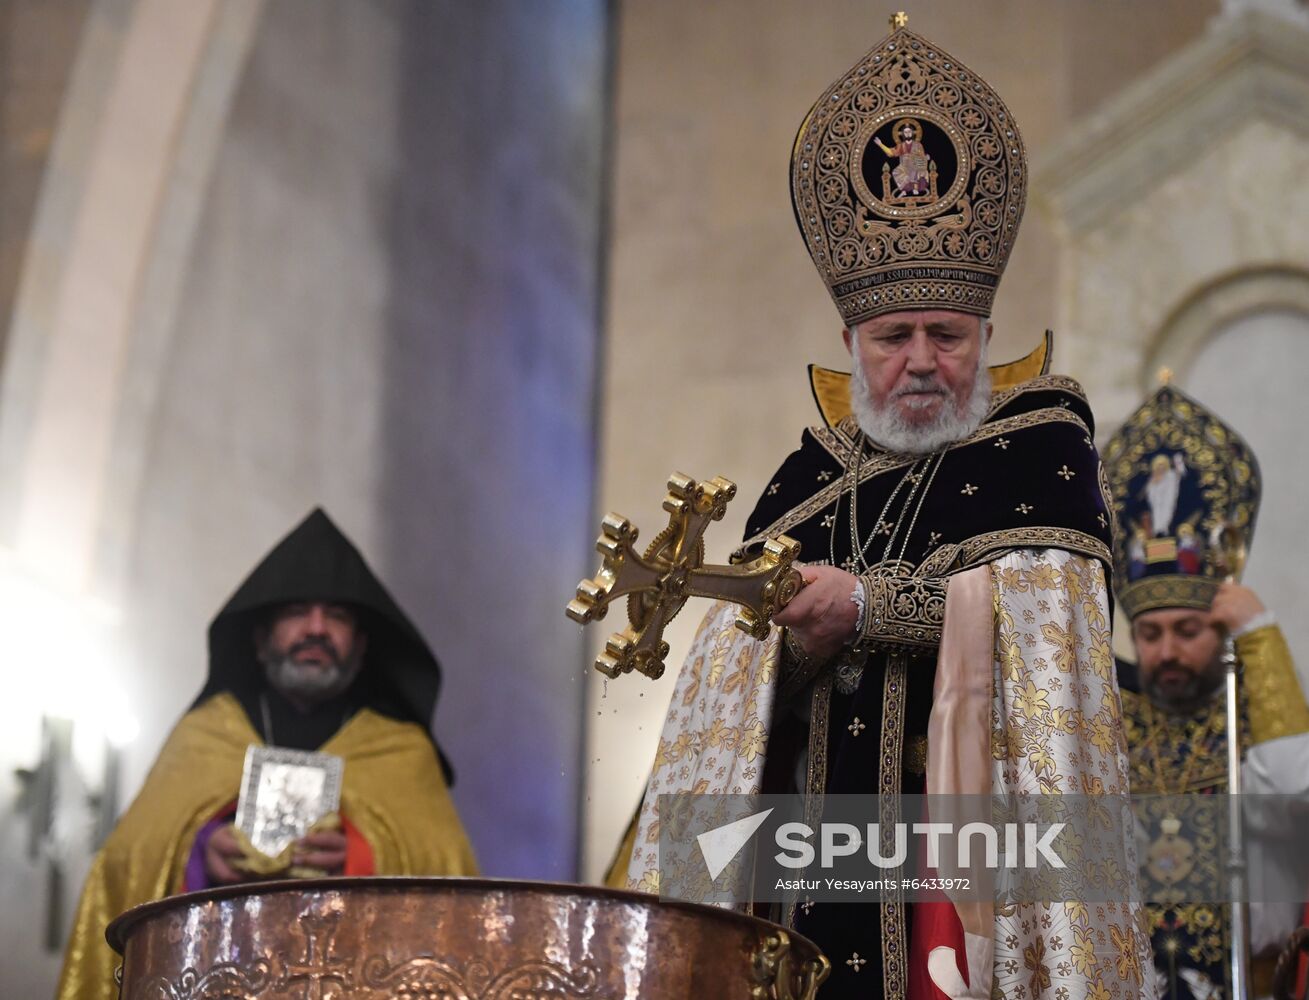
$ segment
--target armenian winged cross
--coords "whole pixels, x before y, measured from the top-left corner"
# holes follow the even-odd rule
[[[710,523],[722,519],[737,486],[720,476],[702,483],[676,472],[670,477],[663,507],[670,515],[669,523],[640,555],[634,546],[639,532],[627,518],[611,513],[603,519],[597,549],[604,558],[597,576],[581,581],[565,613],[580,625],[603,619],[611,602],[626,596],[629,626],[611,635],[595,663],[596,669],[612,679],[635,670],[653,679],[661,677],[669,647],[662,639],[664,629],[692,596],[723,600],[742,606],[735,624],[756,639],[767,638],[770,619],[791,600],[804,584],[794,565],[801,546],[784,535],[767,541],[759,558],[737,565],[705,565],[704,533]]]

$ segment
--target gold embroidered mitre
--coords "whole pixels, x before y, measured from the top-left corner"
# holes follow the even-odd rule
[[[889,311],[937,308],[987,315],[1017,233],[1026,197],[1026,156],[1018,129],[1002,100],[984,81],[948,53],[901,26],[884,39],[821,95],[802,122],[791,153],[791,189],[796,219],[810,253],[847,327]]]
[[[1224,573],[1210,540],[1214,529],[1228,522],[1240,530],[1248,547],[1252,541],[1261,492],[1259,468],[1254,454],[1242,437],[1211,411],[1170,384],[1158,388],[1125,422],[1104,448],[1103,462],[1116,514],[1115,547],[1115,591],[1125,613],[1131,618],[1152,609],[1180,607],[1208,610]]]

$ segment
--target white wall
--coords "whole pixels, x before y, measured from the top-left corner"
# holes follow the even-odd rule
[[[435,728],[459,775],[455,796],[487,874],[569,879],[576,871],[583,724],[583,639],[562,613],[590,552],[608,10],[599,0],[561,5],[427,3],[423,0],[241,0],[177,5],[170,0],[96,0],[77,60],[32,232],[0,388],[0,585],[42,579],[60,610],[30,663],[3,662],[39,682],[47,660],[65,671],[75,619],[100,629],[97,609],[107,609],[114,650],[97,641],[95,673],[123,696],[140,729],[127,751],[123,796],[133,795],[168,730],[202,685],[208,621],[256,560],[316,503],[329,508],[429,638],[446,671]],[[33,903],[0,908],[0,980],[24,997],[49,993],[58,960],[37,953],[43,872],[22,854],[23,815],[9,768],[33,763],[38,718],[33,698],[0,742],[0,895]],[[85,837],[66,845],[70,907],[86,864]]]
[[[1303,569],[1309,549],[1309,527],[1306,523],[1304,498],[1309,492],[1309,448],[1305,441],[1305,428],[1309,426],[1309,398],[1304,391],[1304,379],[1309,370],[1309,314],[1277,309],[1254,312],[1237,319],[1221,328],[1177,376],[1177,385],[1215,412],[1247,440],[1259,461],[1263,482],[1263,496],[1244,580],[1278,616],[1305,688],[1309,690],[1309,618],[1302,610],[1309,606],[1309,582]]]

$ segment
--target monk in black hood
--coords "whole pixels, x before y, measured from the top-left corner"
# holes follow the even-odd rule
[[[476,863],[448,791],[452,778],[429,727],[440,686],[440,669],[430,649],[351,543],[321,510],[315,510],[265,557],[216,616],[209,629],[209,675],[200,696],[172,732],[143,787],[94,862],[82,896],[60,984],[58,1000],[114,997],[114,958],[102,936],[107,922],[129,907],[173,893],[252,878],[234,866],[232,821],[247,747],[264,744],[335,754],[343,759],[339,829],[298,842],[293,865],[348,875],[476,875]]]
[[[245,579],[209,626],[209,676],[193,708],[224,690],[234,695],[265,743],[305,750],[317,750],[351,714],[364,707],[392,719],[418,723],[428,734],[441,683],[440,667],[427,644],[365,562],[360,552],[319,507],[286,536]],[[293,609],[305,610],[315,605],[347,609],[354,618],[354,630],[365,639],[350,685],[344,690],[327,689],[322,697],[296,707],[297,699],[269,677],[267,644],[271,627],[282,612]],[[441,756],[448,784],[453,785],[453,775],[447,761]],[[320,634],[312,631],[302,642]]]

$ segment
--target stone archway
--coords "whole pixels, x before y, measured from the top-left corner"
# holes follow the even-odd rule
[[[1206,347],[1246,316],[1283,311],[1309,316],[1309,269],[1275,266],[1248,269],[1224,276],[1201,286],[1176,307],[1143,347],[1139,389],[1143,395],[1152,388],[1157,372],[1164,367],[1185,377]]]
[[[1059,318],[1056,365],[1083,381],[1094,405],[1101,441],[1138,403],[1162,363],[1178,369],[1186,351],[1200,346],[1208,332],[1235,316],[1260,307],[1303,302],[1302,262],[1309,259],[1309,233],[1299,221],[1309,215],[1309,191],[1300,180],[1309,168],[1309,28],[1275,11],[1251,10],[1242,17],[1216,21],[1209,33],[1130,87],[1095,114],[1070,128],[1070,137],[1037,167],[1034,188],[1037,204],[1048,213],[1060,239]]]
[[[264,1],[172,3],[168,0],[102,0],[91,9],[70,79],[33,223],[7,342],[0,396],[0,462],[7,472],[0,486],[0,541],[62,590],[112,597],[117,582],[113,557],[124,541],[104,538],[105,508],[129,505],[139,474],[130,457],[139,454],[157,389],[158,359],[166,349],[190,241],[234,87],[241,74]],[[107,547],[111,556],[109,572],[101,563]]]
[[[0,707],[0,767],[7,773],[34,764],[43,713],[78,718],[71,757],[60,770],[60,813],[34,864],[15,848],[19,834],[27,834],[16,800],[0,801],[0,894],[31,903],[0,917],[0,935],[7,949],[6,986],[16,995],[50,995],[61,957],[32,913],[48,912],[63,922],[90,860],[92,830],[79,804],[111,774],[101,743],[122,708],[124,666],[105,653],[113,631],[102,612],[119,598],[118,553],[129,541],[135,522],[125,515],[140,484],[140,471],[134,460],[148,435],[187,253],[213,158],[264,0],[91,0],[82,26],[31,219],[4,349],[0,399],[0,622],[12,668],[23,680]]]

